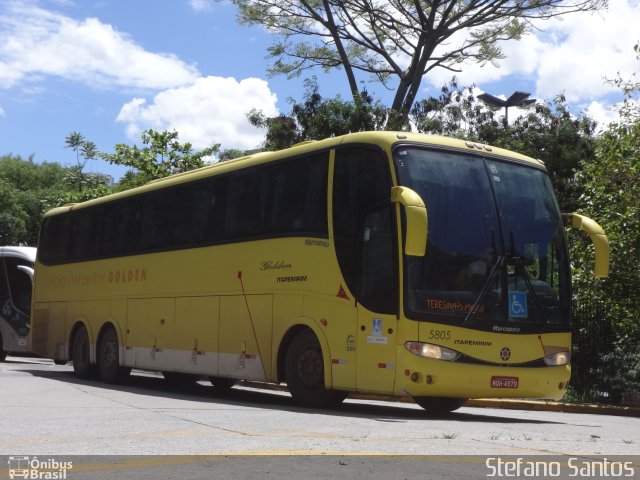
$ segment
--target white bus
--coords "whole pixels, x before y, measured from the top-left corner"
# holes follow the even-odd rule
[[[36,253],[36,248],[30,247],[5,246],[0,248],[0,361],[4,361],[8,353],[27,353],[29,349],[28,337],[30,329],[32,286]]]

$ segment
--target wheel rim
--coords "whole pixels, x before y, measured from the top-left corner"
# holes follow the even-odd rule
[[[299,356],[297,367],[297,372],[300,379],[305,386],[310,387],[319,387],[323,385],[323,367],[321,354],[316,349],[307,349]]]

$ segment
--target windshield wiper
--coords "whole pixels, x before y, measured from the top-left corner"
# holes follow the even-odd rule
[[[542,317],[543,322],[547,323],[546,313],[538,295],[534,288],[529,276],[525,268],[522,258],[518,256],[499,256],[493,266],[489,275],[483,285],[481,290],[472,307],[462,323],[464,325],[471,321],[477,314],[486,297],[490,290],[491,286],[507,260],[513,263],[516,267],[516,276],[520,272],[522,272],[520,276],[524,279],[525,284],[533,299],[535,305]],[[508,290],[508,283],[506,287]]]
[[[485,299],[494,281],[498,274],[502,269],[507,257],[502,256],[498,256],[494,264],[488,277],[484,283],[480,292],[474,304],[462,323],[463,325],[472,320],[479,310]]]

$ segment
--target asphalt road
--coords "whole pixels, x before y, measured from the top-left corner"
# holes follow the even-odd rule
[[[75,469],[65,478],[198,478],[197,472],[219,472],[218,478],[290,478],[338,478],[487,478],[486,458],[498,456],[560,455],[588,458],[640,455],[640,418],[603,415],[464,407],[446,417],[432,418],[414,404],[349,399],[337,410],[316,410],[297,407],[286,392],[237,387],[221,393],[204,381],[186,390],[169,386],[159,375],[136,371],[125,385],[109,386],[97,381],[80,381],[74,377],[71,366],[57,366],[46,360],[10,357],[0,367],[0,454],[5,457],[76,458]],[[246,472],[260,473],[257,477],[246,476]],[[8,472],[0,467],[0,478]],[[117,470],[123,477],[110,475]],[[640,475],[640,465],[633,474]]]

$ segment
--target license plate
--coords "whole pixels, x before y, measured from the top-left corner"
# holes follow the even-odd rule
[[[518,388],[519,382],[519,377],[506,377],[492,376],[491,379],[491,388],[509,388],[514,389]]]

